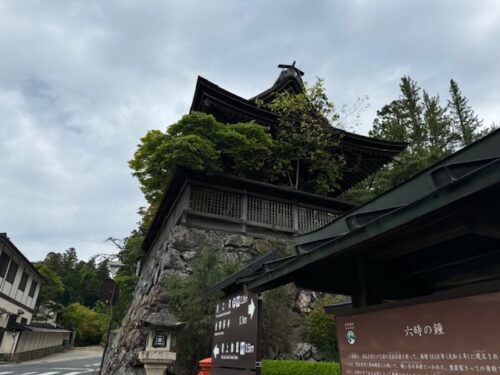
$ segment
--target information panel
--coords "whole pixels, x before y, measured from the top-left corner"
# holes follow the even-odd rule
[[[212,355],[214,367],[211,372],[215,375],[219,374],[219,370],[226,374],[223,369],[217,369],[218,366],[252,370],[256,368],[257,355],[258,305],[258,301],[257,294],[241,291],[227,296],[219,301],[216,307],[215,324]]]
[[[497,292],[422,304],[388,309],[372,312],[341,316],[336,318],[337,332],[342,371],[343,375],[420,375],[500,373],[500,293]]]

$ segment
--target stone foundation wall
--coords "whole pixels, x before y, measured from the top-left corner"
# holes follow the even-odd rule
[[[146,260],[129,311],[123,321],[120,329],[116,334],[109,346],[104,363],[102,374],[111,375],[145,374],[144,370],[138,359],[138,352],[144,350],[146,342],[147,332],[139,327],[139,322],[153,312],[157,312],[159,308],[160,296],[163,291],[166,277],[173,274],[188,276],[192,272],[191,263],[202,251],[211,248],[217,251],[230,262],[237,262],[243,266],[252,260],[272,250],[277,250],[284,255],[295,253],[291,240],[279,239],[258,238],[253,236],[213,230],[189,228],[178,224],[168,233],[163,233]]]

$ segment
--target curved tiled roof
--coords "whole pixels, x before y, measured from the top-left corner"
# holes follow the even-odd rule
[[[276,126],[277,116],[269,110],[259,107],[254,103],[257,98],[269,103],[279,92],[286,91],[298,92],[301,88],[301,81],[293,75],[288,75],[279,80],[269,89],[250,99],[246,99],[224,89],[202,77],[198,77],[192,104],[191,111],[197,111],[212,114],[221,122],[230,123],[253,121],[268,127],[271,131]],[[340,189],[337,194],[346,190],[368,177],[390,161],[407,147],[406,143],[388,141],[356,134],[332,127],[332,134],[340,135],[342,151],[346,159],[346,167],[343,172],[343,178],[340,184]]]

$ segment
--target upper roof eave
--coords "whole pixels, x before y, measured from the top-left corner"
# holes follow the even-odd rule
[[[6,233],[0,233],[0,240],[3,240],[25,263],[43,282],[47,282],[44,276],[40,274],[40,273],[36,268],[16,246],[10,239],[7,235]]]
[[[254,102],[255,98],[265,94],[270,90],[276,89],[274,86],[260,94],[250,99],[246,99],[228,91],[215,84],[202,76],[198,76],[196,87],[190,111],[202,111],[202,99],[204,95],[227,99],[230,106],[237,111],[239,107],[244,111],[247,116],[252,115],[262,119],[267,123],[276,121],[277,117],[274,113],[265,109],[258,107]],[[401,152],[407,147],[408,143],[389,141],[357,134],[340,129],[333,128],[343,134],[343,144],[347,146],[351,146],[362,149],[368,152],[388,155],[392,156]],[[289,77],[277,86],[278,89],[284,86],[297,79]]]

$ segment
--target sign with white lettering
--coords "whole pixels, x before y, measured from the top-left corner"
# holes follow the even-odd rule
[[[216,308],[213,346],[212,353],[213,365],[212,374],[217,375],[218,371],[217,367],[226,367],[252,370],[256,368],[257,355],[258,307],[258,298],[257,294],[241,291],[227,296],[218,301]]]
[[[357,374],[372,375],[397,374],[404,375],[500,373],[500,348],[497,341],[500,336],[500,292],[444,300],[382,310],[336,317],[337,337],[343,375],[353,375]]]

